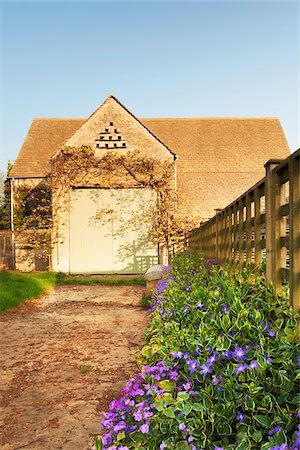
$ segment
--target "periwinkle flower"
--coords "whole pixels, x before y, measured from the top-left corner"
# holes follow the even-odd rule
[[[196,349],[194,353],[195,356],[199,356],[199,355],[201,352],[201,346],[198,344],[196,347]]]
[[[143,416],[141,411],[138,411],[133,414],[135,420],[139,422],[140,421],[143,419]]]
[[[229,309],[226,303],[225,302],[222,306],[221,310],[223,315],[227,313],[229,310]]]
[[[242,360],[247,358],[247,349],[245,348],[239,347],[241,346],[236,346],[235,350],[232,352],[232,356],[238,361],[242,361]]]
[[[187,306],[184,308],[184,312],[183,310],[184,314],[185,314],[189,312],[190,308],[191,307]]]
[[[218,377],[217,379],[216,375],[213,375],[212,378],[212,383],[213,385],[217,385],[219,382]]]
[[[126,428],[126,424],[125,421],[121,421],[115,425],[114,428],[115,433],[117,433],[122,430]]]
[[[192,287],[190,284],[189,286],[187,286],[183,289],[187,292],[190,292],[192,288]]]
[[[218,358],[218,352],[214,352],[213,355],[208,358],[207,362],[209,365],[213,365],[217,362]]]
[[[204,309],[204,304],[202,302],[198,302],[196,306],[198,307],[196,308],[199,308],[203,313]]]
[[[237,368],[235,368],[235,372],[238,376],[240,373],[244,373],[246,370],[247,369],[247,365],[243,364],[238,364]]]
[[[282,430],[282,427],[277,425],[278,426],[275,426],[272,430],[271,428],[268,432],[268,436],[269,434],[270,436],[277,433]]]
[[[200,369],[200,374],[202,374],[204,376],[208,375],[207,374],[212,372],[212,370],[209,364],[206,363],[200,366],[201,371]]]
[[[237,416],[236,417],[238,422],[241,423],[244,421],[244,414],[240,411],[238,409],[237,414]]]
[[[194,373],[198,368],[198,361],[196,360],[190,360],[188,363],[188,365],[190,373]]]
[[[186,429],[186,427],[185,423],[180,423],[179,425],[179,429],[182,431]]]
[[[143,425],[139,427],[140,431],[144,434],[147,434],[149,431],[149,425],[150,424],[147,423],[143,424]]]
[[[253,370],[258,370],[258,362],[256,360],[252,360],[249,365],[249,368]]]
[[[276,336],[276,332],[274,331],[269,331],[268,334],[269,337],[275,337]]]

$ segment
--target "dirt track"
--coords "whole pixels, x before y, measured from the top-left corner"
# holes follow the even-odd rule
[[[145,288],[138,286],[83,286],[58,287],[52,293],[37,300],[25,303],[15,310],[8,311],[0,316],[0,450],[35,449],[42,450],[82,450],[90,448],[93,436],[98,432],[101,412],[105,411],[110,401],[115,398],[126,382],[137,370],[134,352],[143,345],[143,334],[149,321],[149,314],[138,305]]]

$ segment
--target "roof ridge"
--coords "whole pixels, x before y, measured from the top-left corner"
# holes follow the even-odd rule
[[[228,117],[213,116],[211,117],[144,117],[139,119],[142,120],[263,120],[261,119],[268,120],[273,119],[279,120],[279,117],[275,116],[269,116],[253,117],[249,116],[245,117],[234,117],[236,116]]]
[[[70,118],[54,117],[36,117],[32,119],[32,121],[37,120],[88,120],[85,118]]]

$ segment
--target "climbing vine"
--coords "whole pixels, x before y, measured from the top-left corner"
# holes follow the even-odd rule
[[[69,208],[69,193],[71,188],[76,187],[127,188],[136,187],[153,189],[157,194],[155,212],[152,205],[149,206],[149,217],[151,221],[150,240],[166,247],[170,255],[184,244],[184,238],[198,221],[183,218],[178,215],[177,210],[178,195],[174,188],[174,169],[173,164],[166,160],[161,161],[156,158],[142,155],[139,151],[131,151],[124,153],[108,151],[99,156],[90,146],[64,147],[51,159],[51,174],[43,182],[33,189],[26,187],[18,188],[15,197],[15,213],[16,227],[21,230],[39,230],[39,233],[34,233],[31,245],[50,249],[50,234],[52,238],[52,245],[64,239],[62,229],[66,225]],[[103,210],[98,210],[95,216],[96,220],[110,220],[109,211]]]

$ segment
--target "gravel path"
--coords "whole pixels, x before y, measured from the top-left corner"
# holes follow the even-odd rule
[[[43,450],[80,450],[89,449],[94,435],[98,432],[101,413],[106,410],[110,401],[117,396],[124,385],[137,369],[134,351],[143,346],[143,334],[149,322],[149,313],[139,306],[139,302],[144,292],[144,288],[139,286],[95,286],[84,286],[58,287],[48,295],[36,300],[25,303],[16,309],[8,311],[0,316],[0,450],[34,449]]]

